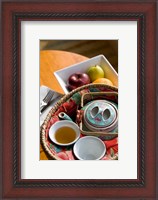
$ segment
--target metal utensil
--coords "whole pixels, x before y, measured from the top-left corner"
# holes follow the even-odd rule
[[[40,104],[40,113],[44,108],[44,107],[48,105],[52,98],[54,94],[54,92],[50,90],[48,92]]]

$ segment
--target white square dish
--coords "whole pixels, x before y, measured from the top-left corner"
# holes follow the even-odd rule
[[[98,65],[101,66],[104,71],[105,75],[105,78],[109,79],[113,82],[114,86],[118,87],[118,75],[117,73],[107,59],[102,55],[97,55],[99,56],[94,57],[82,62],[76,64],[54,72],[54,74],[62,88],[66,95],[69,91],[67,88],[67,81],[70,75],[77,72],[87,73],[86,72],[90,66]]]

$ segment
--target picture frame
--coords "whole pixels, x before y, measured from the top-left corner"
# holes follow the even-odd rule
[[[92,198],[99,199],[158,199],[158,180],[157,173],[158,175],[157,150],[158,146],[157,139],[158,139],[156,122],[157,116],[157,95],[157,83],[156,79],[157,71],[157,17],[156,19],[158,7],[157,1],[127,1],[83,1],[74,2],[70,1],[57,1],[41,2],[32,1],[24,2],[20,1],[16,2],[8,2],[2,1],[2,57],[1,74],[2,78],[1,91],[2,95],[1,116],[1,122],[2,128],[1,141],[0,145],[2,150],[2,168],[1,172],[2,176],[2,199],[15,198],[13,199],[22,198],[48,198],[52,199],[61,198],[71,198],[88,199]],[[138,178],[133,180],[123,179],[111,180],[97,179],[93,180],[89,179],[58,179],[54,180],[48,179],[21,179],[21,86],[21,35],[20,26],[22,21],[48,21],[52,20],[56,21],[61,20],[65,21],[74,20],[92,20],[97,21],[101,20],[120,21],[130,21],[135,20],[138,24],[138,83],[137,87],[138,103],[138,158]]]

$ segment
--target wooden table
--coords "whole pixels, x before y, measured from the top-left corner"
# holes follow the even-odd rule
[[[64,94],[64,93],[58,82],[55,77],[53,73],[58,70],[85,60],[89,58],[73,53],[69,52],[61,51],[45,50],[40,52],[40,85],[44,85],[47,86],[52,89]]]
[[[88,58],[74,53],[61,51],[46,50],[40,52],[40,85],[44,85],[50,88],[63,94],[64,94],[64,92],[60,86],[53,73],[58,70],[77,63],[88,59]],[[47,154],[45,154],[45,153],[42,146],[40,146],[40,160],[48,160],[49,158]]]

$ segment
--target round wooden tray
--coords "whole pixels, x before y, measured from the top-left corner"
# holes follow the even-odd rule
[[[80,105],[81,101],[81,97],[84,93],[93,92],[110,92],[108,91],[114,92],[118,92],[118,88],[110,86],[103,84],[90,84],[83,86],[76,89],[67,94],[60,99],[50,111],[44,121],[40,129],[41,143],[43,145],[44,149],[52,159],[61,160],[74,160],[76,159],[73,154],[73,146],[63,147],[61,147],[55,144],[50,140],[48,135],[50,127],[56,122],[59,121],[58,115],[60,112],[64,112],[68,114],[71,118],[75,120],[76,112]],[[117,139],[116,137],[115,139],[114,139],[110,141],[105,141],[105,144],[107,148],[107,152],[103,159],[108,160],[117,159],[118,148]],[[80,137],[83,137],[82,133]]]

